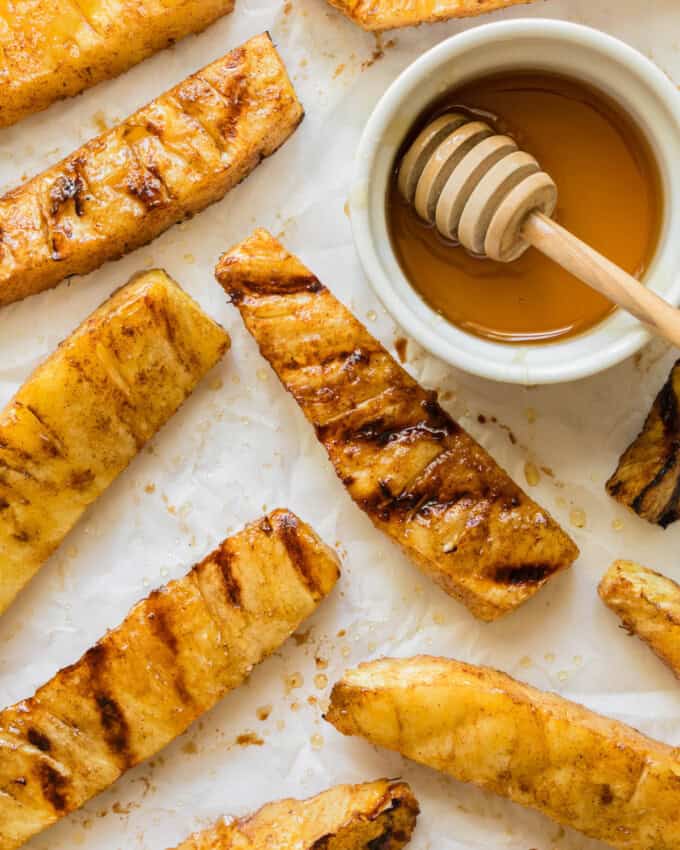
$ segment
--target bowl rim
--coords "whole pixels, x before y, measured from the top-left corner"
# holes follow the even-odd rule
[[[580,379],[610,368],[633,354],[651,339],[651,332],[633,318],[614,336],[607,325],[623,312],[618,310],[583,334],[553,343],[525,346],[485,340],[456,327],[437,313],[418,295],[428,314],[428,323],[402,300],[384,267],[374,243],[369,187],[372,183],[373,164],[388,126],[406,97],[410,96],[416,84],[462,53],[488,46],[492,42],[516,37],[558,41],[564,44],[577,41],[638,77],[645,86],[652,90],[675,124],[680,139],[680,93],[660,69],[637,49],[609,34],[585,25],[556,19],[521,18],[508,21],[486,23],[457,34],[437,44],[405,68],[382,95],[366,124],[357,149],[355,170],[349,204],[352,233],[359,260],[374,291],[401,327],[423,347],[449,364],[485,378],[512,383],[529,384],[554,383]],[[585,335],[595,337],[600,333],[604,344],[576,358],[565,357],[560,363],[522,363],[521,352],[564,345]],[[462,335],[477,351],[471,352],[455,346],[436,330],[442,322],[457,339]],[[680,302],[680,270],[663,290],[663,296],[673,304]],[[670,194],[665,203],[669,224],[678,214],[673,212],[673,200]],[[662,236],[653,264],[671,247]],[[498,355],[502,350],[508,354],[505,363],[483,357],[484,353]],[[390,242],[389,250],[401,272]]]

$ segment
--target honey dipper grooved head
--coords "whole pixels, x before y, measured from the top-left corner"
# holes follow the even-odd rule
[[[420,217],[433,224],[444,237],[459,242],[472,253],[506,263],[520,256],[528,246],[521,233],[522,224],[530,213],[539,211],[549,216],[554,212],[557,200],[557,187],[532,156],[517,149],[516,143],[507,136],[495,134],[488,125],[457,112],[451,112],[440,116],[424,128],[409,147],[399,167],[398,186],[403,197],[414,206]]]

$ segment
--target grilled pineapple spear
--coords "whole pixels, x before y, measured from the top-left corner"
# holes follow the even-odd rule
[[[640,433],[620,458],[617,468],[606,484],[606,489],[613,498],[630,508],[643,518],[664,528],[676,520],[680,514],[680,359],[675,364],[666,382],[657,396]]]
[[[367,30],[379,31],[398,27],[413,26],[456,18],[476,16],[522,3],[529,3],[533,0],[329,0],[330,4],[336,7],[356,23]]]
[[[268,35],[260,35],[193,75],[131,116],[123,123],[90,142],[53,167],[0,199],[0,306],[52,287],[68,276],[86,273],[152,240],[169,227],[220,199],[288,138],[304,115],[281,61]]]
[[[32,697],[0,713],[0,850],[13,850],[112,784],[127,770],[158,752],[232,689],[244,681],[254,666],[277,649],[331,590],[339,575],[337,556],[302,521],[289,511],[279,509],[226,540],[184,577],[156,591],[132,609],[128,617],[76,662],[58,673]]]
[[[556,695],[540,691],[493,670],[446,659],[421,656],[410,659],[381,659],[348,671],[333,689],[327,718],[342,734],[362,736],[374,744],[397,751],[414,760],[538,810],[562,824],[608,843],[619,850],[676,850],[680,845],[680,763],[675,749],[648,738],[624,724],[596,714]]]
[[[493,460],[437,403],[436,393],[426,391],[402,369],[365,327],[324,287],[312,273],[266,232],[258,229],[252,237],[222,256],[215,273],[284,386],[292,393],[327,450],[336,471],[357,504],[369,515],[375,525],[393,538],[408,556],[448,593],[462,601],[478,618],[491,621],[509,612],[534,595],[555,573],[568,567],[578,554],[576,546],[545,510],[532,501]]]
[[[102,305],[35,371],[0,414],[0,612],[4,611],[80,518],[87,507],[106,489],[143,446],[173,414],[229,346],[229,336],[164,272],[155,270],[137,276]]]
[[[195,834],[179,845],[175,850],[240,850],[246,846],[249,850],[270,850],[275,847],[303,850],[399,850],[407,844],[411,837],[419,810],[417,801],[406,782],[382,780],[369,783],[337,786],[306,800],[287,799],[267,804],[254,814],[227,824],[220,822],[212,828]]]
[[[631,634],[635,634],[648,644],[653,651],[672,669],[676,676],[680,679],[680,585],[665,576],[630,561],[620,560],[614,562],[601,580],[598,591],[602,600],[622,621],[624,626]]]
[[[77,94],[103,80],[116,76],[161,49],[192,33],[199,32],[218,18],[232,11],[234,0],[132,0],[90,0],[86,3],[75,0],[11,0],[0,6],[0,127],[12,124],[29,114],[42,110],[58,99]]]

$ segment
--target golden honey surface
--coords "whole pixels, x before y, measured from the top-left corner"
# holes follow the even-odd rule
[[[559,198],[554,219],[630,273],[642,279],[656,250],[663,213],[663,192],[655,158],[646,139],[631,117],[604,95],[581,82],[550,74],[527,72],[481,78],[449,93],[424,112],[406,141],[404,150],[422,127],[444,111],[461,107],[515,139],[521,149],[531,153],[558,184]],[[521,258],[507,265],[476,257],[441,237],[433,226],[426,224],[400,196],[395,182],[399,155],[387,199],[387,214],[392,242],[405,275],[428,304],[454,324],[478,336],[505,342],[546,342],[577,334],[595,325],[614,309],[610,302],[531,247]]]

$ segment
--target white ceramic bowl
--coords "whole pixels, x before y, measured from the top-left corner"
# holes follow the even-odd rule
[[[584,80],[609,95],[631,114],[647,137],[657,157],[664,188],[664,219],[658,249],[644,282],[673,304],[680,302],[680,93],[658,67],[631,47],[599,31],[563,21],[540,19],[524,19],[483,25],[450,38],[424,54],[399,76],[379,101],[366,126],[358,149],[356,174],[350,195],[351,222],[356,246],[365,272],[387,309],[408,334],[436,356],[471,373],[501,381],[529,384],[560,382],[586,377],[616,364],[640,349],[649,340],[649,334],[639,322],[620,309],[590,330],[566,340],[538,345],[515,345],[485,341],[454,326],[428,306],[407,281],[393,252],[386,219],[386,190],[397,152],[410,128],[427,105],[447,90],[475,78],[506,69],[541,69]]]

